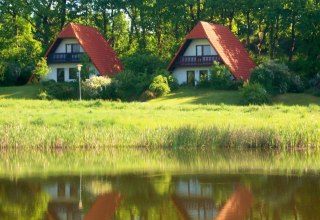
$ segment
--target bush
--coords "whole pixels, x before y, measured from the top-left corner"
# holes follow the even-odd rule
[[[146,91],[141,94],[143,95],[141,95],[139,100],[142,101],[146,101],[156,98],[156,96],[152,91],[148,90],[146,90]]]
[[[162,96],[169,93],[170,92],[170,88],[168,84],[168,81],[166,77],[161,75],[157,75],[159,76],[154,77],[152,82],[149,87],[149,90],[154,93],[157,97]]]
[[[304,91],[305,90],[305,86],[303,81],[302,81],[300,76],[295,74],[291,74],[293,75],[290,78],[288,88],[288,92],[296,93],[300,93]]]
[[[320,89],[320,74],[318,73],[314,78],[309,81],[309,84],[311,88],[315,88]]]
[[[258,83],[256,83],[250,84],[246,82],[241,89],[241,92],[243,100],[243,104],[247,104],[245,105],[251,104],[255,104],[259,105],[267,103],[271,102],[270,101],[267,91],[263,88],[263,86]]]
[[[228,89],[232,88],[232,85],[237,81],[234,81],[234,77],[229,70],[225,65],[221,65],[217,62],[214,62],[214,64],[211,69],[210,72],[210,79],[209,79],[211,86],[215,89]],[[204,84],[206,83],[201,83]]]
[[[126,70],[130,70],[137,73],[146,73],[149,75],[155,75],[158,70],[165,69],[167,62],[162,61],[159,57],[151,54],[142,54],[138,53],[125,57],[122,61]]]
[[[320,74],[317,74],[314,78],[309,81],[309,85],[310,89],[309,88],[308,93],[312,94],[312,95],[320,97]]]
[[[37,63],[35,68],[33,72],[34,76],[37,80],[39,80],[46,76],[49,72],[50,70],[47,64],[47,59],[45,58],[41,58]]]
[[[126,70],[118,74],[113,78],[113,82],[115,89],[116,98],[118,98],[122,100],[127,101],[137,100],[143,92],[147,90],[152,80],[151,76],[144,73],[135,72],[128,70]]]
[[[210,80],[206,77],[201,77],[200,75],[200,79],[199,81],[196,85],[197,88],[209,88],[211,87],[211,83]]]
[[[108,85],[104,87],[102,87],[102,89],[100,93],[100,98],[106,100],[117,100],[118,98],[116,91],[116,84],[114,80],[111,80],[111,83]]]
[[[53,98],[49,96],[51,95],[48,95],[47,91],[40,90],[39,94],[36,96],[41,100],[50,100]]]
[[[179,85],[177,79],[171,74],[167,74],[164,76],[166,76],[168,83],[169,86],[171,91],[177,90],[179,87]]]
[[[106,77],[100,76],[94,76],[90,78],[85,80],[86,81],[82,82],[82,86],[83,94],[84,98],[89,99],[94,99],[101,98],[101,94],[104,88],[110,85],[111,83],[111,79]]]
[[[269,94],[275,95],[285,93],[288,91],[290,84],[290,79],[292,75],[292,73],[290,73],[289,68],[284,64],[280,64],[273,61],[268,61],[266,62],[261,64],[257,67],[251,72],[250,82],[254,83],[258,83],[262,85],[266,90]]]
[[[78,87],[78,83],[74,82],[72,82],[56,83],[55,81],[51,80],[42,83],[42,92],[45,92],[50,99],[52,98],[61,100],[78,99],[79,97]]]

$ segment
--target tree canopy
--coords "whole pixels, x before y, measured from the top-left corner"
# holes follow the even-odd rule
[[[201,20],[221,24],[229,27],[236,36],[245,43],[247,48],[252,56],[258,63],[266,58],[279,59],[288,63],[290,67],[308,78],[314,77],[320,70],[320,0],[314,0],[211,0],[82,0],[0,0],[0,79],[15,80],[15,73],[19,78],[23,72],[29,72],[48,48],[58,33],[69,21],[96,27],[108,40],[122,59],[137,54],[147,54],[156,56],[161,60],[170,60],[188,32]]]

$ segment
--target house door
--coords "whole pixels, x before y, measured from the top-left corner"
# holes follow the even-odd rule
[[[57,68],[57,82],[64,82],[65,80],[65,73],[64,68]]]
[[[195,71],[187,71],[187,85],[194,86],[195,86]]]

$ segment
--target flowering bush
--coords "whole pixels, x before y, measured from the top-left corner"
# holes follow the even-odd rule
[[[100,76],[94,76],[90,78],[85,80],[86,81],[82,82],[82,86],[83,94],[84,98],[91,99],[93,99],[100,98],[100,94],[103,89],[111,84],[111,79],[106,77]]]

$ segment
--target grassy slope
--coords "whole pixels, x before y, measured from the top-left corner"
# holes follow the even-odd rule
[[[0,100],[1,98],[14,99],[36,99],[39,91],[39,86],[35,85],[25,85],[27,86],[22,86],[4,87],[0,87]]]
[[[149,101],[149,103],[156,104],[174,105],[189,104],[209,104],[218,105],[222,104],[229,105],[241,105],[241,96],[240,92],[236,91],[220,91],[208,89],[182,88],[166,96]],[[37,99],[37,95],[39,91],[39,86],[35,85],[29,85],[25,86],[5,87],[0,87],[0,98],[23,99]],[[286,94],[277,96],[272,99],[274,104],[293,105],[298,105],[307,106],[313,104],[320,105],[320,98],[307,94],[301,93],[303,94]]]
[[[151,103],[155,103],[172,105],[189,104],[216,104],[237,105],[241,105],[241,95],[239,91],[220,91],[209,89],[184,88],[183,88],[166,96],[162,97],[149,101]],[[299,94],[292,94],[288,93],[290,94],[285,94],[277,96],[272,98],[273,104],[294,105],[298,105],[307,106],[313,104],[320,105],[320,98],[305,93]]]

